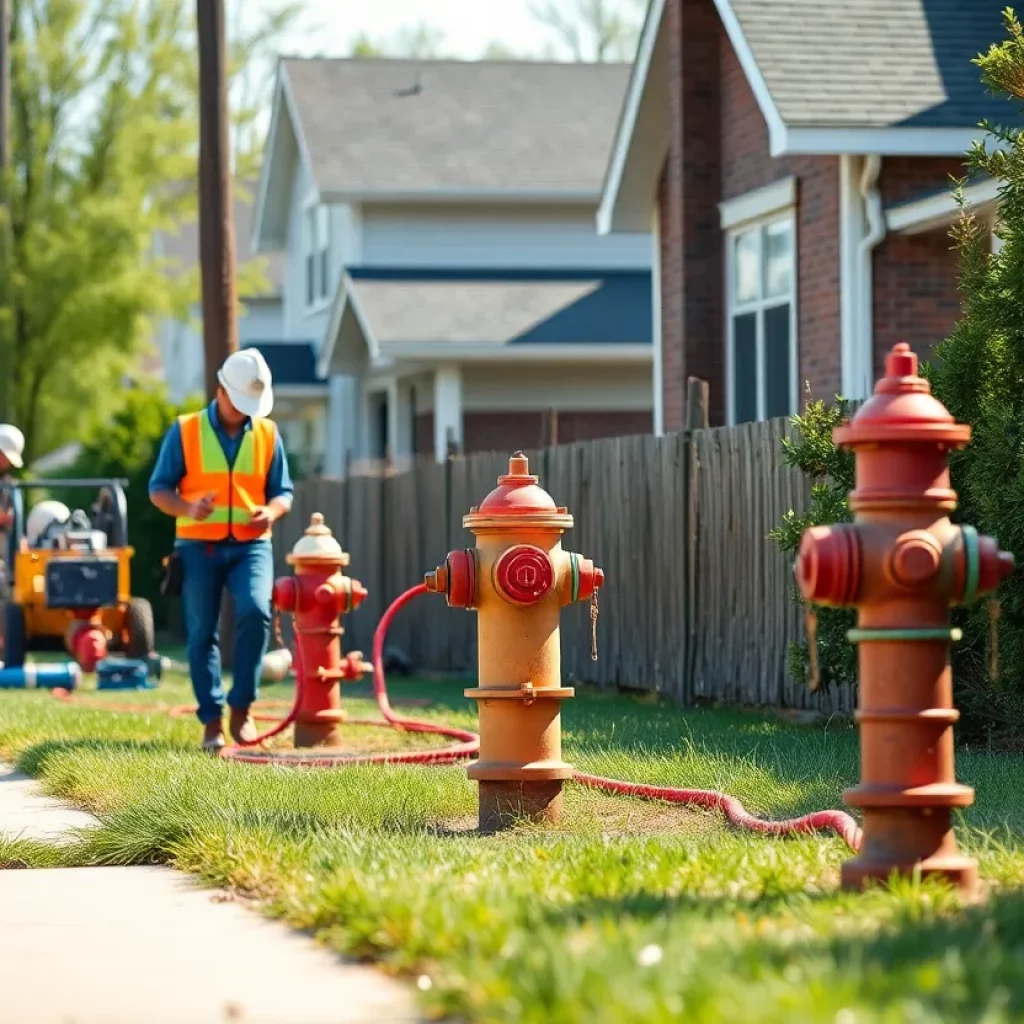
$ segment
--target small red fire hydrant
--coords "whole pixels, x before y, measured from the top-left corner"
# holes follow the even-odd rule
[[[273,608],[293,615],[296,646],[295,667],[301,699],[295,721],[294,741],[296,747],[338,747],[342,742],[340,726],[346,716],[341,705],[340,682],[360,680],[373,667],[364,662],[362,652],[353,652],[343,657],[341,651],[342,628],[338,618],[362,604],[368,594],[361,583],[344,575],[342,571],[351,561],[333,536],[320,513],[314,513],[304,534],[287,557],[287,562],[295,568],[295,576],[277,578],[273,591]]]
[[[859,622],[848,638],[858,646],[861,784],[843,795],[846,803],[863,810],[863,842],[859,856],[842,866],[843,888],[860,888],[872,880],[886,880],[892,873],[942,876],[969,893],[977,884],[977,862],[959,853],[952,826],[952,810],[972,804],[974,790],[955,781],[953,727],[960,714],[953,706],[949,649],[959,632],[950,628],[949,610],[952,605],[968,605],[994,590],[1014,571],[1014,557],[969,526],[956,526],[948,519],[958,500],[950,484],[947,453],[968,443],[972,428],[956,422],[917,373],[917,358],[906,344],[897,344],[886,359],[886,375],[851,422],[834,430],[835,443],[856,453],[856,484],[849,501],[856,522],[808,529],[800,546],[795,573],[804,599],[816,605],[857,607]]]
[[[475,548],[449,553],[444,565],[425,576],[426,588],[446,596],[448,605],[478,611],[479,686],[464,692],[479,703],[480,757],[468,769],[469,777],[479,782],[479,828],[485,832],[497,831],[524,817],[537,822],[556,822],[561,816],[563,782],[574,774],[573,767],[562,760],[560,710],[562,700],[572,697],[575,689],[561,686],[560,609],[573,602],[594,601],[605,576],[589,559],[562,550],[561,535],[573,526],[573,517],[539,486],[522,451],[511,457],[508,474],[498,477],[498,487],[462,521],[478,540]]]
[[[67,651],[86,673],[94,672],[99,662],[107,657],[110,637],[99,618],[98,614],[94,609],[75,612],[65,632],[64,640]]]

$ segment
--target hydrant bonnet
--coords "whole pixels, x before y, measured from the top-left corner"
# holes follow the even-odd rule
[[[303,535],[295,544],[291,553],[287,556],[286,561],[291,565],[313,562],[320,562],[348,566],[351,557],[344,551],[327,526],[321,513],[312,513],[310,523]]]

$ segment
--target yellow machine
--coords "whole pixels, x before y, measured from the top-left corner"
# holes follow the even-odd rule
[[[134,550],[127,544],[127,511],[122,481],[97,479],[0,483],[0,492],[9,491],[14,515],[6,556],[12,591],[4,612],[4,663],[11,668],[22,665],[28,651],[67,648],[74,651],[74,631],[87,624],[104,637],[107,649],[123,651],[130,658],[145,659],[154,649],[153,612],[148,600],[131,597],[130,564]],[[99,495],[89,515],[79,508],[72,512],[57,502],[42,502],[26,516],[24,496],[28,491],[59,488],[95,488]]]

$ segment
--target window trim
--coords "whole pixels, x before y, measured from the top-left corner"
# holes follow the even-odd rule
[[[303,309],[307,315],[316,315],[331,307],[334,297],[330,290],[333,236],[330,204],[321,202],[317,193],[312,193],[303,204],[302,223]],[[318,245],[321,211],[325,211],[326,244],[323,248]],[[326,263],[325,293],[322,289],[321,279],[325,259]],[[312,268],[312,300],[310,300],[310,272]]]
[[[766,419],[763,381],[765,376],[764,329],[764,312],[788,301],[790,306],[789,340],[790,354],[790,403],[791,415],[799,411],[799,382],[800,378],[798,331],[799,223],[795,205],[790,205],[756,218],[745,218],[736,221],[722,233],[725,241],[725,321],[726,414],[728,425],[733,426],[737,423],[735,404],[734,364],[735,338],[735,317],[752,311],[758,314],[756,322],[757,410],[756,422],[762,422]],[[763,281],[764,270],[763,253],[763,229],[768,225],[789,221],[793,242],[793,263],[789,293],[785,300],[767,301],[763,297],[753,302],[737,304],[735,297],[736,262],[734,252],[736,238],[757,228],[759,266]]]

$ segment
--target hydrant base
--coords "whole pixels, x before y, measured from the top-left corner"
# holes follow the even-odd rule
[[[479,786],[479,832],[490,834],[508,829],[524,819],[535,824],[556,824],[561,820],[563,807],[563,780],[549,780],[534,782],[510,781],[480,781]]]
[[[943,878],[967,896],[972,895],[978,888],[978,863],[967,856],[936,857],[920,862],[898,862],[888,861],[881,863],[863,862],[860,857],[841,865],[841,886],[847,890],[862,890],[873,882],[886,883],[894,873],[902,877],[911,877],[919,872],[922,878]]]
[[[294,745],[298,748],[325,747],[332,748],[339,748],[344,745],[340,719],[321,723],[296,722],[294,729]]]

